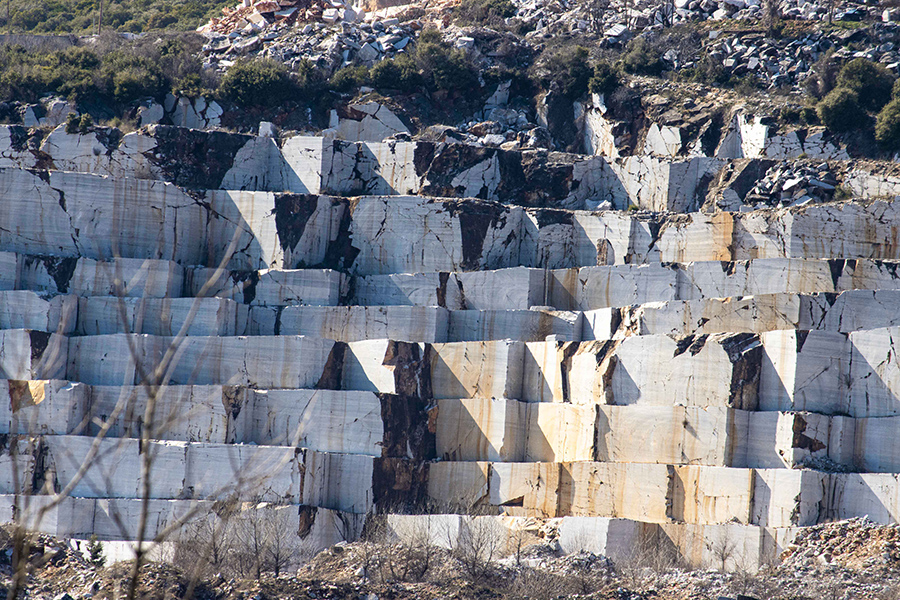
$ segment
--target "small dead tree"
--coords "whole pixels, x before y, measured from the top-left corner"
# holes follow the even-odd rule
[[[494,561],[499,558],[504,544],[505,533],[496,519],[491,517],[474,517],[467,520],[462,524],[456,539],[451,541],[451,551],[467,576],[474,581],[484,581],[492,573]]]

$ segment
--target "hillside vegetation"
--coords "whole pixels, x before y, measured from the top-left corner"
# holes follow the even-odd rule
[[[192,30],[203,24],[212,16],[220,14],[223,7],[233,5],[234,1],[210,0],[103,0],[103,27],[119,31],[135,33],[167,29],[183,31]],[[9,0],[10,16],[8,24],[6,13],[7,1],[0,3],[0,32],[55,34],[86,34],[95,32],[99,13],[99,0]]]

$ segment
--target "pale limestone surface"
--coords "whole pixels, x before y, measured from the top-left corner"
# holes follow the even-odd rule
[[[86,336],[119,333],[140,333],[165,336],[175,336],[186,325],[185,335],[193,336],[231,336],[248,334],[249,307],[227,299],[215,298],[167,298],[153,299],[92,297],[77,299],[77,334]],[[67,296],[58,296],[53,300],[70,298]]]
[[[557,516],[559,500],[560,468],[558,464],[550,462],[505,463],[496,462],[491,464],[489,486],[489,500],[491,505],[503,507],[504,513],[511,516],[519,516],[549,518]]]
[[[596,427],[596,408],[592,406],[581,406],[557,403],[527,403],[527,419],[525,461],[542,462],[559,462],[593,460],[596,455],[595,443]]]
[[[641,464],[623,464],[603,462],[575,462],[562,465],[566,479],[571,481],[569,495],[560,489],[560,516],[624,518],[647,522],[667,522],[670,517],[670,467],[663,465]]]
[[[88,424],[85,419],[87,409],[90,405],[91,393],[89,386],[62,380],[34,380],[28,381],[4,379],[0,381],[0,432],[18,434],[84,434],[87,430]]]
[[[240,409],[242,394],[238,389],[212,385],[204,386],[190,386],[175,385],[161,387],[154,397],[154,420],[157,424],[151,433],[153,439],[190,442],[231,443],[245,440],[236,440],[235,425],[235,408]],[[90,403],[88,412],[91,420],[88,432],[93,435],[98,434],[101,427],[108,427],[108,436],[120,438],[139,438],[143,433],[143,424],[146,420],[148,403],[151,397],[149,388],[141,386],[91,386],[89,394]]]
[[[0,291],[0,329],[26,329],[51,333],[70,334],[75,331],[78,312],[78,299],[72,296],[65,295],[44,299],[34,291]]]
[[[427,492],[430,500],[438,506],[442,506],[449,510],[464,512],[474,506],[482,499],[488,495],[488,482],[490,463],[482,462],[441,461],[430,464],[429,468]]]
[[[695,407],[633,406],[599,406],[596,448],[596,459],[601,461],[672,464],[699,464],[715,466],[732,466],[741,451],[739,439],[730,432],[747,428],[747,412],[720,407],[699,408]]]
[[[70,486],[72,496],[95,498],[140,498],[144,481],[141,465],[144,452],[150,452],[156,467],[150,471],[151,498],[180,498],[184,492],[186,476],[187,446],[184,442],[151,442],[148,448],[140,449],[140,440],[123,438],[115,439],[109,438],[101,440],[94,449],[92,437],[72,436],[48,436],[42,439],[46,445],[56,480],[62,490]],[[82,464],[89,465],[82,478],[77,476]]]
[[[190,497],[215,500],[227,498],[236,492],[245,496],[249,494],[263,501],[301,503],[305,464],[301,453],[293,447],[275,446],[258,446],[238,444],[220,444],[192,443],[187,446],[186,451],[184,483],[186,496]]]
[[[196,233],[206,231],[207,210],[171,184],[135,179],[110,179],[93,175],[53,171],[48,173],[32,172],[16,169],[1,169],[0,174],[0,195],[9,199],[0,217],[0,246],[7,250],[35,254],[82,256],[97,259],[106,259],[115,257],[164,259],[199,262],[203,246],[203,236]]]
[[[435,398],[519,398],[521,393],[524,344],[506,340],[483,342],[461,342],[432,345],[431,372],[432,391]]]
[[[81,258],[74,262],[74,270],[66,271],[73,262],[45,257],[22,256],[18,284],[19,288],[54,294],[58,293],[79,296],[110,296],[160,298],[181,296],[184,274],[182,267],[174,262],[165,260],[125,258],[103,261]]]
[[[513,400],[475,398],[462,400],[446,399],[437,401],[436,438],[437,454],[447,460],[456,461],[477,461],[481,460],[511,462],[524,460],[526,440],[522,432],[526,431],[528,420],[528,405]]]
[[[334,341],[298,336],[282,336],[273,338],[253,337],[216,337],[190,336],[177,343],[172,367],[168,371],[169,383],[188,385],[249,385],[261,388],[312,388],[320,380]],[[69,339],[68,374],[71,379],[95,385],[133,385],[143,381],[142,370],[156,366],[173,343],[173,338],[159,336],[115,334]],[[0,332],[4,336],[11,332]],[[38,377],[18,377],[25,379]]]
[[[0,330],[0,379],[30,380],[51,379],[65,379],[66,364],[68,360],[68,345],[64,336],[42,332],[18,329]]]
[[[448,329],[451,313],[440,307],[396,306],[343,306],[337,307],[287,306],[270,320],[263,317],[255,321],[263,325],[272,324],[254,333],[271,336],[276,330],[282,335],[305,335],[347,342],[351,342],[369,339],[385,339],[414,342],[448,342]],[[254,316],[269,309],[253,307]],[[501,336],[477,339],[498,339],[510,336]]]
[[[301,486],[302,493],[300,503],[353,513],[366,514],[371,510],[374,501],[372,489],[374,458],[370,456],[347,454],[323,453],[306,450],[303,454],[303,468]]]
[[[270,305],[304,304],[326,306],[336,306],[343,295],[346,284],[346,276],[339,272],[330,269],[266,270],[255,272],[230,272],[212,268],[197,267],[187,271],[185,289],[190,291],[190,296],[200,296],[203,289],[208,289],[204,295],[230,299],[243,304]]]
[[[262,445],[298,446],[321,452],[380,456],[384,430],[381,413],[381,402],[376,394],[369,392],[297,389],[293,390],[270,390],[253,392],[252,405],[244,409],[252,411],[252,419],[239,441],[253,442]]]
[[[371,101],[361,104],[352,104],[348,106],[349,117],[345,118],[340,118],[336,130],[336,135],[339,139],[356,141],[379,142],[386,138],[399,133],[409,133],[408,129],[392,111],[378,102]]]

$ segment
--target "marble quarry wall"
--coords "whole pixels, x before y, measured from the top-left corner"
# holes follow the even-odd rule
[[[618,559],[642,543],[668,547],[690,566],[715,565],[715,544],[727,539],[735,548],[727,569],[769,562],[807,525],[864,515],[880,523],[900,522],[900,368],[895,349],[900,340],[900,205],[883,196],[893,183],[857,170],[852,180],[863,199],[747,212],[697,212],[711,178],[756,141],[758,124],[743,120],[732,125],[730,146],[715,158],[661,156],[673,132],[656,131],[656,155],[615,159],[418,142],[347,142],[307,137],[282,139],[156,126],[118,137],[103,128],[81,136],[56,129],[38,144],[24,128],[0,127],[0,512],[58,536],[129,541],[148,484],[151,536],[190,518],[216,518],[211,507],[234,501],[249,509],[264,501],[313,549],[356,538],[368,518],[383,518],[399,538],[427,527],[443,545],[472,528],[488,527],[504,540],[535,523],[567,553],[586,549]]]

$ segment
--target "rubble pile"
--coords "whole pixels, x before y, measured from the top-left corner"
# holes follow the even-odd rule
[[[295,68],[301,60],[306,59],[329,73],[346,64],[372,64],[384,58],[389,58],[405,50],[422,26],[417,20],[401,24],[397,18],[380,18],[367,14],[363,9],[355,10],[350,3],[337,0],[264,0],[249,6],[239,6],[233,10],[225,9],[226,14],[197,30],[209,39],[203,49],[206,68],[228,68],[239,56],[254,55],[272,58]]]
[[[809,76],[812,66],[829,51],[833,51],[832,57],[838,64],[860,57],[881,63],[896,73],[900,73],[900,55],[896,41],[900,32],[900,25],[893,23],[878,23],[871,28],[839,32],[812,32],[800,39],[773,39],[762,33],[749,33],[741,35],[720,36],[717,32],[709,32],[710,40],[705,47],[705,54],[713,64],[723,67],[727,75],[734,77],[753,75],[772,88],[800,85]],[[695,57],[679,57],[674,53],[662,56],[674,69],[695,67]],[[865,46],[864,50],[851,50],[850,45]]]
[[[831,172],[827,163],[822,163],[814,167],[783,161],[768,170],[764,176],[747,195],[742,210],[751,210],[767,207],[803,206],[812,203],[828,202],[833,198],[838,182]]]

